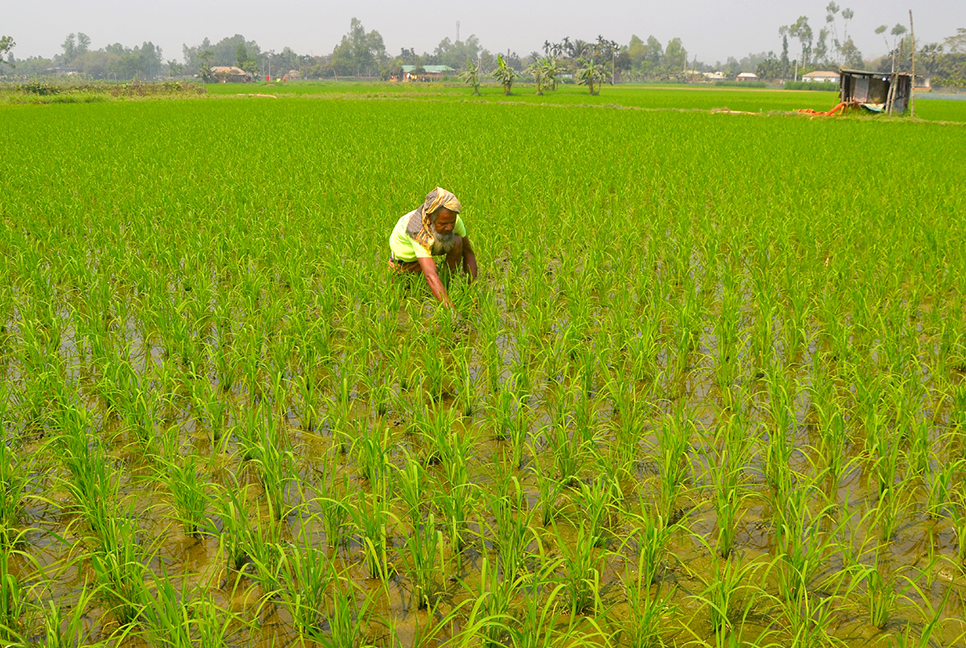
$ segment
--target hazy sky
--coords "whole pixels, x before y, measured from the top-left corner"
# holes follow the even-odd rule
[[[709,64],[754,52],[782,49],[777,29],[806,14],[815,33],[825,24],[827,0],[803,0],[797,3],[768,0],[681,0],[668,2],[652,0],[533,0],[473,2],[434,0],[411,0],[405,3],[386,0],[280,0],[273,2],[210,0],[5,0],[0,11],[0,35],[11,35],[17,43],[14,53],[18,58],[55,55],[69,32],[86,32],[94,50],[116,41],[130,47],[149,40],[163,48],[163,58],[182,60],[182,44],[196,45],[206,36],[214,42],[237,33],[257,42],[264,51],[288,46],[300,54],[328,54],[348,30],[351,17],[359,18],[367,30],[379,30],[389,53],[397,56],[402,46],[431,53],[444,37],[456,40],[458,20],[461,39],[474,33],[491,52],[514,50],[521,56],[542,48],[544,40],[559,41],[565,36],[593,41],[599,35],[626,45],[633,33],[644,39],[651,34],[663,43],[680,36],[690,56]],[[855,10],[849,32],[866,59],[886,53],[884,39],[873,32],[878,25],[909,24],[908,9],[913,8],[918,43],[937,42],[966,26],[966,0],[924,0],[911,7],[910,0],[839,0],[838,5]],[[790,58],[799,52],[798,41],[790,40]]]

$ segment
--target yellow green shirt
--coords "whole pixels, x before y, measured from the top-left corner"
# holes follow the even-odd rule
[[[399,219],[391,234],[389,242],[393,258],[403,262],[413,262],[420,258],[430,257],[431,253],[407,234],[407,226],[415,211],[406,214]],[[467,237],[467,230],[461,218],[458,214],[453,232],[461,237]]]

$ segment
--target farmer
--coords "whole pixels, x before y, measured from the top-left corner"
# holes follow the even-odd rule
[[[458,199],[450,191],[437,187],[427,195],[423,205],[401,217],[394,228],[389,240],[391,252],[389,266],[391,270],[402,273],[422,273],[436,299],[443,304],[453,306],[439,275],[434,256],[444,256],[445,269],[450,272],[462,271],[469,273],[471,282],[477,278],[477,263],[465,226],[459,214],[462,208]]]

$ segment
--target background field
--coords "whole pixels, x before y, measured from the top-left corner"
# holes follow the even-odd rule
[[[515,645],[851,645],[963,645],[966,502],[965,171],[966,130],[958,126],[900,120],[814,119],[766,113],[835,102],[821,93],[693,91],[616,91],[595,98],[567,89],[546,102],[702,109],[694,112],[538,104],[533,97],[471,99],[465,89],[393,98],[390,90],[340,87],[337,96],[0,107],[0,302],[2,387],[0,621],[5,643],[154,645]],[[480,282],[451,281],[455,311],[438,310],[423,282],[395,279],[386,272],[388,232],[436,184],[456,192],[480,263]],[[922,103],[951,121],[965,102]],[[710,114],[720,106],[763,115]]]

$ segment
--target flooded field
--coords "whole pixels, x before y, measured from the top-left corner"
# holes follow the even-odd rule
[[[949,161],[966,148],[966,129],[938,124],[483,103],[284,98],[0,108],[0,374],[0,643],[29,646],[773,646],[966,646],[966,221],[966,169]],[[479,282],[451,278],[452,309],[438,308],[423,280],[387,274],[388,236],[395,222],[438,184],[456,193],[480,264]]]

